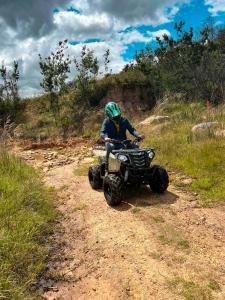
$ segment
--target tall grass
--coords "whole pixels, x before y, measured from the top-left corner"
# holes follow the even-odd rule
[[[19,159],[1,150],[0,153],[0,299],[33,299],[29,289],[37,280],[39,276],[45,267],[45,261],[48,254],[48,248],[46,244],[46,238],[52,230],[51,222],[55,217],[55,213],[51,196],[42,187],[39,176],[34,170]]]
[[[155,114],[166,115],[170,116],[170,123],[160,129],[160,132],[152,130],[151,127],[141,129],[147,135],[146,145],[156,147],[157,151],[157,158],[160,163],[176,169],[185,174],[192,176],[194,179],[190,187],[194,191],[200,193],[207,206],[211,200],[216,200],[225,201],[225,182],[224,178],[225,172],[225,137],[216,137],[214,130],[207,130],[203,133],[199,134],[193,134],[190,129],[198,123],[210,121],[218,121],[220,130],[224,128],[225,116],[224,106],[212,109],[209,112],[204,105],[200,103],[189,103],[179,102],[174,103],[168,102],[158,106],[154,112]]]

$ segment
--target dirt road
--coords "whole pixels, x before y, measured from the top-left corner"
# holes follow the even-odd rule
[[[159,300],[190,299],[199,300],[218,299],[225,300],[225,235],[224,208],[198,208],[198,201],[195,195],[170,186],[169,191],[163,195],[159,196],[152,193],[149,189],[143,188],[139,191],[132,191],[124,201],[122,205],[116,208],[108,207],[101,191],[93,191],[90,187],[86,176],[74,176],[74,169],[77,164],[77,152],[82,152],[80,145],[75,152],[70,155],[68,163],[59,165],[53,163],[51,168],[44,171],[44,179],[47,185],[56,188],[59,199],[58,208],[62,215],[60,223],[55,232],[55,239],[61,247],[61,251],[56,250],[49,265],[50,271],[60,279],[54,283],[54,288],[44,293],[44,299],[66,300],[77,299],[155,299]],[[28,155],[33,165],[40,165],[40,157],[48,154],[48,150],[35,150],[31,152],[24,151],[21,155]]]

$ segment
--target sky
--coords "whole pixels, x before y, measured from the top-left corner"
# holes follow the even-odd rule
[[[156,45],[156,37],[161,36],[165,33],[175,37],[176,33],[174,29],[175,22],[184,21],[187,29],[192,26],[197,34],[198,30],[205,24],[207,18],[211,17],[216,25],[221,26],[225,25],[225,0],[47,0],[0,0],[0,63],[10,66],[14,60],[18,60],[20,67],[20,92],[22,96],[29,97],[43,93],[40,86],[41,78],[38,62],[38,53],[45,57],[56,48],[59,41],[68,39],[68,51],[71,57],[78,57],[82,47],[86,43],[88,47],[94,50],[100,61],[105,50],[110,48],[110,68],[114,72],[119,72],[127,62],[131,61],[136,51],[144,48],[149,44],[153,49]],[[75,78],[75,71],[72,67],[70,79]]]

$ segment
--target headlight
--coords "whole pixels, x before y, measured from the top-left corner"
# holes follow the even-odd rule
[[[148,155],[151,160],[154,158],[155,154],[153,151],[149,151],[151,152],[148,152]]]
[[[126,162],[128,160],[127,156],[126,156],[122,154],[120,154],[119,156],[118,154],[118,159],[123,162]]]

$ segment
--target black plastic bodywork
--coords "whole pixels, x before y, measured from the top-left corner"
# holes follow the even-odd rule
[[[114,150],[113,153],[114,155],[118,154],[117,155],[121,154],[125,155],[130,159],[126,162],[121,162],[120,175],[123,179],[125,183],[134,184],[148,184],[154,174],[152,173],[154,173],[150,166],[151,162],[154,157],[150,159],[148,154],[150,151],[154,153],[154,149],[139,149],[135,148],[137,149],[128,149]]]

